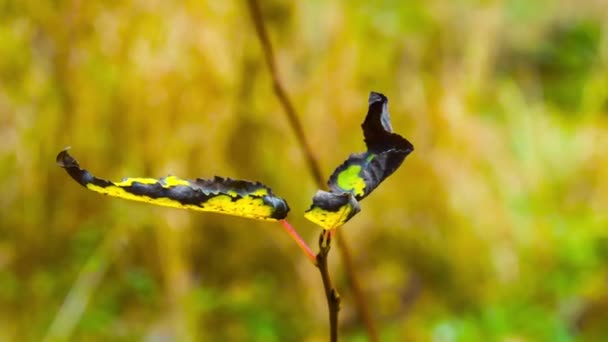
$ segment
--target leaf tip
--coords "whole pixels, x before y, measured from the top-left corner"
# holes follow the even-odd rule
[[[72,148],[69,146],[60,151],[56,158],[56,161],[57,165],[63,168],[76,167],[78,167],[78,164],[74,158],[70,155],[69,156],[68,150]]]
[[[374,103],[379,102],[383,103],[388,101],[387,97],[383,94],[378,92],[372,91],[371,90],[368,100],[368,104],[371,105]]]

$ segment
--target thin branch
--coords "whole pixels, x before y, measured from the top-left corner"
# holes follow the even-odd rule
[[[331,231],[325,230],[321,234],[319,240],[319,248],[320,250],[316,257],[317,262],[316,264],[321,274],[329,310],[330,334],[330,342],[336,342],[338,337],[338,313],[340,309],[340,296],[333,286],[329,273],[328,266],[328,255],[331,244]]]
[[[355,302],[355,306],[362,322],[363,322],[370,342],[375,342],[379,341],[375,323],[368,306],[368,303],[362,289],[357,276],[352,259],[349,246],[343,234],[334,234],[339,247],[340,256],[341,256],[347,277],[350,283],[352,289]]]
[[[325,186],[320,167],[306,138],[304,131],[293,106],[280,79],[276,65],[271,43],[266,30],[260,7],[257,0],[248,0],[249,9],[256,31],[258,37],[264,53],[264,57],[271,76],[274,90],[277,97],[282,105],[299,143],[300,147],[304,154],[310,171],[316,183],[319,188],[324,188]],[[365,326],[370,342],[378,341],[378,337],[374,322],[370,313],[366,300],[355,272],[348,244],[341,234],[337,234],[336,239],[338,244],[341,257],[348,278],[353,291],[356,307],[361,319]]]
[[[303,251],[312,263],[316,266],[317,264],[317,258],[312,250],[300,236],[294,228],[289,224],[287,220],[280,220],[280,222],[287,232]]]
[[[317,183],[323,183],[320,169],[312,151],[306,139],[304,131],[294,108],[280,79],[276,65],[271,43],[267,33],[260,8],[257,0],[248,0],[249,7],[256,31],[264,52],[264,58],[269,69],[272,80],[274,90],[276,95],[284,109],[290,124],[304,153],[310,170]]]

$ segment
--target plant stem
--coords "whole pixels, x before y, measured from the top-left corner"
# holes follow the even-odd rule
[[[365,326],[367,335],[370,342],[375,342],[379,341],[375,323],[371,315],[371,311],[369,310],[368,303],[359,282],[352,259],[349,246],[343,235],[339,233],[335,235],[338,245],[340,254],[345,270],[348,279],[352,290],[356,308],[361,320]]]
[[[295,134],[301,149],[305,156],[309,169],[316,183],[319,188],[325,188],[325,186],[320,167],[308,142],[302,126],[295,110],[280,79],[273,52],[272,45],[267,32],[260,7],[257,0],[248,0],[249,11],[256,30],[257,35],[263,50],[264,57],[272,79],[273,88],[278,99],[282,106],[290,124]],[[364,295],[354,269],[349,247],[345,239],[339,233],[336,238],[339,248],[342,261],[345,267],[346,274],[352,289],[357,311],[366,329],[369,340],[373,342],[378,340],[377,332]],[[328,301],[330,309],[330,314],[332,304]],[[323,258],[327,259],[327,252]],[[326,251],[329,252],[329,245]],[[337,320],[337,309],[336,312],[336,322]]]
[[[289,224],[287,220],[280,220],[280,222],[287,232],[303,251],[312,263],[316,266],[317,264],[317,258],[312,250],[300,236],[294,228]]]
[[[273,88],[276,95],[281,104],[284,109],[290,124],[293,129],[297,139],[306,158],[310,171],[316,180],[322,179],[321,173],[319,168],[314,166],[318,164],[310,147],[306,139],[304,131],[294,108],[280,79],[276,65],[272,46],[266,30],[261,11],[257,0],[248,0],[250,12],[264,53],[264,57],[272,79]]]
[[[336,342],[338,338],[338,313],[340,309],[340,296],[333,286],[329,273],[328,266],[328,255],[331,244],[331,238],[332,234],[331,231],[325,230],[321,234],[319,240],[319,248],[320,250],[316,257],[316,264],[321,274],[329,310],[330,334],[330,341]]]

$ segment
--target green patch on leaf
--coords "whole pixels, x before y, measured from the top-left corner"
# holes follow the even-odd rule
[[[364,195],[365,183],[363,179],[360,175],[361,167],[360,165],[349,165],[346,169],[338,173],[337,181],[337,185],[341,188],[346,190],[351,191],[356,195]]]

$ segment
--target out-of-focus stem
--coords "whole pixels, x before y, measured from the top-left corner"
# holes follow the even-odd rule
[[[172,325],[173,332],[176,340],[187,342],[200,340],[196,335],[200,332],[196,325],[197,321],[193,314],[192,310],[188,310],[188,305],[186,299],[192,288],[192,283],[190,267],[185,251],[187,247],[186,242],[187,231],[179,228],[183,224],[178,217],[185,213],[174,211],[169,211],[165,217],[167,225],[156,228],[157,238],[159,242],[158,247],[158,251],[161,269],[164,278],[165,286],[165,294],[168,304],[166,314]]]
[[[116,225],[110,231],[96,249],[86,261],[77,278],[52,322],[43,341],[65,341],[70,340],[75,327],[81,318],[93,294],[104,277],[109,266],[117,255],[121,252],[127,241],[129,236],[129,229]]]
[[[266,30],[259,4],[256,0],[249,0],[248,2],[250,11],[264,54],[265,61],[268,67],[272,80],[273,88],[276,95],[281,104],[284,109],[290,124],[295,134],[301,148],[305,155],[310,171],[316,180],[322,180],[320,169],[312,151],[308,143],[302,126],[299,120],[295,110],[280,79],[276,65],[272,46]]]
[[[277,97],[283,107],[292,128],[296,136],[301,149],[305,156],[310,171],[318,187],[322,189],[325,185],[319,165],[306,138],[304,131],[294,108],[280,79],[276,65],[272,45],[268,36],[259,4],[257,0],[248,0],[249,11],[255,26],[256,32],[263,50],[265,60],[271,76],[274,90]],[[341,234],[336,234],[336,238],[339,248],[342,261],[354,295],[357,312],[365,326],[370,342],[378,341],[377,331],[362,290],[354,269],[349,247],[346,241]]]
[[[317,264],[317,258],[314,253],[311,249],[292,226],[285,220],[280,220],[280,222],[284,228],[287,232],[298,245],[315,266]]]

